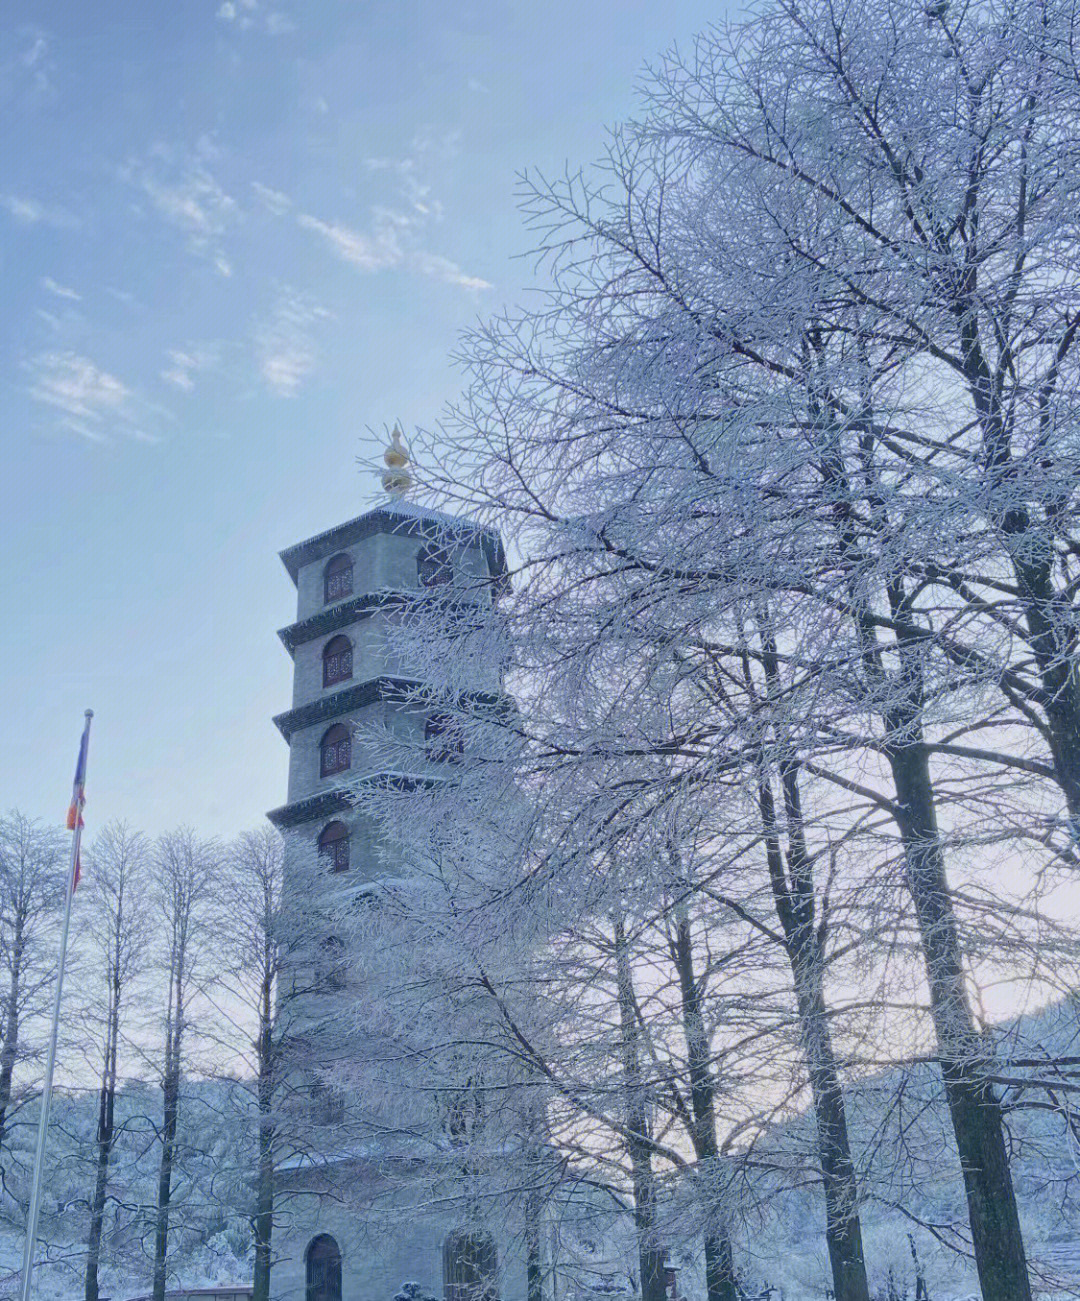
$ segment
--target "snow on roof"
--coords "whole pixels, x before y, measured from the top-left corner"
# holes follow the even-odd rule
[[[403,498],[387,496],[385,500],[377,504],[372,510],[392,514],[397,514],[407,518],[430,521],[447,526],[463,527],[480,530],[482,526],[467,517],[454,516],[442,511]]]

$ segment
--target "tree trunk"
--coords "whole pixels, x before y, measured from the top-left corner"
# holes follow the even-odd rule
[[[816,924],[811,865],[803,837],[796,765],[788,760],[782,777],[789,832],[789,872],[785,867],[776,830],[775,806],[771,783],[764,772],[759,785],[759,799],[766,836],[766,853],[775,908],[784,934],[786,952],[792,972],[802,1048],[813,1099],[826,1214],[826,1240],[837,1301],[870,1301],[858,1209],[858,1187],[851,1155],[844,1100],[829,1029],[823,985],[824,953]]]
[[[760,763],[759,798],[772,896],[792,974],[802,1050],[812,1094],[826,1215],[826,1240],[836,1301],[870,1301],[858,1207],[858,1187],[850,1146],[844,1099],[829,1027],[824,988],[825,951],[823,935],[818,923],[812,859],[806,845],[797,762],[790,756],[781,761],[781,781],[788,837],[788,857],[786,867],[780,844],[772,783],[765,760]],[[767,614],[760,616],[764,668],[770,697],[780,699],[779,670],[776,646]]]
[[[255,1252],[252,1301],[269,1301],[275,1183],[274,1148],[275,1129],[273,1115],[274,1075],[274,1049],[272,1011],[272,979],[267,975],[262,984],[260,1016],[261,1022],[257,1050],[259,1077],[257,1087],[259,1118],[259,1145],[255,1215],[253,1223]]]
[[[114,982],[111,988],[107,1016],[105,1051],[100,1089],[96,1145],[95,1183],[92,1195],[90,1224],[88,1234],[84,1301],[99,1301],[99,1287],[98,1278],[110,1160],[115,1138],[115,1101],[119,1024],[119,985]]]
[[[152,1301],[165,1301],[171,1192],[171,1185],[178,1123],[180,1056],[183,1009],[182,985],[179,975],[174,972],[174,984],[170,994],[170,1016],[166,1031],[165,1067],[163,1075],[163,1112],[162,1139],[155,1224],[155,1244],[152,1295]]]
[[[1030,1301],[1031,1294],[1024,1247],[1006,1147],[1002,1112],[967,998],[961,952],[940,843],[927,752],[912,716],[894,714],[889,721],[889,737],[905,736],[904,743],[891,742],[888,754],[897,794],[897,818],[905,851],[906,873],[920,931],[945,1091],[962,1167],[976,1263],[984,1301]]]
[[[1031,650],[1043,691],[1042,704],[1046,719],[1055,775],[1065,798],[1075,836],[1080,835],[1080,680],[1075,669],[1077,638],[1073,600],[1055,589],[1052,562],[1034,537],[1030,509],[1017,501],[1009,423],[979,334],[978,317],[968,296],[958,296],[953,305],[964,353],[965,372],[974,409],[981,429],[983,463],[992,492],[1005,494],[1004,508],[991,508],[991,521],[1004,538],[1019,590]]]
[[[22,918],[18,917],[13,938],[8,996],[5,1001],[3,1043],[0,1049],[0,1148],[6,1143],[6,1122],[11,1100],[13,1073],[18,1051],[22,963],[25,943],[22,928]]]
[[[895,815],[904,848],[906,876],[918,923],[944,1085],[963,1173],[975,1259],[984,1301],[1031,1301],[1030,1282],[1006,1147],[1002,1111],[988,1071],[967,997],[960,944],[937,823],[929,756],[923,738],[922,630],[913,623],[909,599],[902,578],[891,578],[885,585],[895,633],[899,668],[892,680],[885,674],[874,627],[863,615],[863,595],[853,580],[850,589],[865,668],[874,694],[888,693],[891,701],[880,709],[896,798]],[[857,567],[861,551],[844,508],[839,533],[842,548]],[[843,487],[848,501],[851,487],[837,464],[824,467],[826,481]]]
[[[713,1079],[710,1046],[702,1012],[702,987],[694,968],[693,944],[689,919],[683,908],[677,918],[676,932],[671,947],[679,982],[684,1033],[686,1041],[693,1123],[691,1137],[699,1168],[704,1167],[706,1194],[709,1198],[703,1244],[707,1301],[738,1301],[732,1245],[718,1204],[719,1155],[715,1113],[715,1083]]]
[[[1021,591],[1030,643],[1044,694],[1043,705],[1049,733],[1049,746],[1058,783],[1065,798],[1075,837],[1080,839],[1080,684],[1075,665],[1076,646],[1073,626],[1075,611],[1072,602],[1055,591],[1049,566],[1043,563],[1033,563],[1023,557],[1024,541],[1022,537],[1013,557],[1014,571]]]
[[[525,1221],[526,1267],[526,1301],[544,1301],[542,1256],[541,1249],[541,1222],[539,1198],[529,1197],[526,1204]]]
[[[664,1275],[666,1252],[660,1248],[657,1237],[657,1214],[655,1181],[651,1158],[647,1104],[641,1074],[638,1040],[637,1011],[632,979],[632,972],[622,922],[614,923],[614,940],[618,1002],[620,1018],[620,1040],[624,1080],[627,1146],[631,1167],[634,1201],[634,1215],[639,1254],[641,1301],[665,1301]]]

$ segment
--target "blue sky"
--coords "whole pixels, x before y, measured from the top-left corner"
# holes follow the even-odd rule
[[[706,0],[350,0],[185,0],[181,3],[7,1],[0,17],[0,423],[5,453],[0,488],[3,632],[0,642],[0,806],[58,819],[66,807],[83,709],[95,708],[87,825],[120,816],[154,833],[182,821],[223,836],[253,825],[285,796],[286,750],[269,718],[289,705],[290,663],[274,632],[293,618],[293,590],[275,552],[368,507],[375,485],[356,465],[375,450],[374,429],[430,423],[460,384],[447,358],[463,325],[520,298],[532,276],[513,192],[523,167],[553,171],[597,157],[605,128],[634,111],[634,86],[644,63],[723,13]]]

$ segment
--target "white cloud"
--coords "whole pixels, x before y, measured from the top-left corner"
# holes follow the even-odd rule
[[[481,278],[467,274],[454,262],[443,257],[422,251],[418,251],[412,255],[411,264],[414,270],[458,287],[471,291],[478,291],[492,288],[491,283]]]
[[[257,326],[254,340],[259,370],[265,384],[276,396],[291,397],[297,394],[303,382],[316,366],[318,359],[312,332],[319,322],[329,318],[330,313],[305,295],[283,289],[269,318]]]
[[[48,46],[44,36],[40,34],[35,34],[32,43],[21,55],[21,61],[25,67],[32,68],[42,60],[47,52]]]
[[[338,222],[326,222],[309,214],[300,214],[297,219],[299,226],[317,232],[340,258],[364,272],[376,272],[390,268],[401,267],[467,290],[476,291],[491,288],[489,282],[466,273],[453,261],[419,247],[419,234],[426,211],[415,204],[420,214],[419,218],[381,208],[374,209],[371,231],[364,233]]]
[[[166,352],[168,366],[160,372],[161,379],[186,392],[194,390],[196,373],[215,367],[218,363],[220,356],[220,349],[217,345],[209,344],[196,346],[185,349],[171,349]]]
[[[99,444],[106,444],[110,440],[98,429],[92,428],[84,421],[64,417],[58,422],[61,428],[76,433],[88,441]]]
[[[141,186],[159,211],[168,221],[196,236],[206,236],[223,232],[236,210],[236,204],[205,168],[196,167],[189,170],[178,183],[165,184],[149,176],[142,178]]]
[[[186,236],[188,248],[196,255],[205,258],[224,276],[232,275],[232,268],[221,246],[221,239],[240,218],[240,210],[235,200],[227,193],[205,163],[207,158],[216,156],[217,151],[211,142],[203,141],[194,155],[179,155],[171,148],[160,145],[154,148],[145,162],[131,161],[120,169],[121,178],[134,185],[145,195],[162,218]]]
[[[58,297],[75,301],[81,301],[81,295],[75,290],[59,283],[51,277],[45,276],[40,281],[41,287]]]
[[[292,205],[292,200],[288,195],[265,185],[257,181],[252,181],[252,188],[256,195],[267,209],[276,215],[283,215]]]
[[[295,30],[295,25],[289,15],[279,10],[263,11],[258,0],[223,0],[216,12],[217,19],[234,25],[241,30],[248,30],[258,25],[271,35],[281,35]]]
[[[81,225],[80,219],[62,207],[42,203],[34,199],[10,194],[0,194],[0,206],[16,221],[24,225],[42,224],[58,229],[78,229]]]
[[[375,271],[399,264],[402,258],[399,234],[408,224],[408,219],[381,208],[375,212],[371,232],[366,234],[338,222],[327,222],[308,214],[300,214],[297,219],[300,226],[316,232],[327,242],[339,257],[364,271]]]
[[[37,355],[28,365],[32,376],[30,394],[36,400],[60,411],[67,417],[100,424],[108,417],[120,414],[131,396],[131,390],[115,376],[101,369],[89,359],[72,352],[50,352]]]
[[[115,432],[139,441],[156,442],[158,437],[144,428],[146,422],[154,423],[172,416],[166,409],[147,402],[118,377],[103,369],[89,358],[71,351],[47,351],[36,355],[23,365],[30,377],[29,393],[32,398],[55,413],[57,426],[95,442],[108,442],[108,434]]]

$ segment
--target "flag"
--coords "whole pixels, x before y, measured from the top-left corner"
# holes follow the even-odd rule
[[[86,770],[90,723],[88,716],[81,739],[73,786],[72,798],[67,815],[67,829],[74,831],[77,825],[82,825],[81,811],[85,803],[85,790]]]
[[[82,809],[85,803],[85,787],[89,734],[92,714],[88,711],[79,749],[73,785],[72,799],[68,810],[66,824],[68,829],[74,831],[83,826]],[[81,873],[79,848],[76,844],[74,860],[72,890],[78,885]]]

